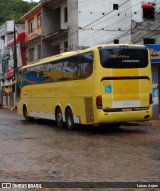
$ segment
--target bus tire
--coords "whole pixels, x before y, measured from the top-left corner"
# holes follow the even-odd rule
[[[55,118],[56,116],[56,123],[58,128],[62,128],[63,126],[63,117],[62,112],[60,107],[59,106],[56,110],[55,116],[56,114]]]
[[[27,121],[31,121],[35,118],[28,116],[28,113],[26,105],[24,105],[23,108],[23,115],[25,120]]]
[[[66,121],[67,129],[69,130],[73,130],[75,126],[74,121],[73,113],[71,109],[69,107],[66,111],[66,115],[65,118],[66,116]]]

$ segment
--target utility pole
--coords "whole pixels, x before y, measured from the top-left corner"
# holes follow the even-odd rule
[[[14,80],[16,80],[17,76],[17,47],[16,38],[16,34],[15,23],[14,26],[14,50],[13,54],[14,62]]]
[[[18,79],[17,78],[17,46],[16,39],[16,35],[15,22],[14,25],[14,47],[13,52],[14,50],[13,54],[14,64],[13,69],[14,67],[14,80]],[[16,93],[17,89],[17,83],[15,83],[15,87],[14,98],[14,107],[16,107],[17,99],[17,91]]]

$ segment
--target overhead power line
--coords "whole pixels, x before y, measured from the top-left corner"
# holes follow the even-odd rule
[[[112,10],[110,11],[97,19],[90,23],[81,28],[81,30],[82,30],[96,22],[100,20],[113,12],[115,10]],[[77,30],[68,35],[68,37],[71,36],[79,31],[80,30]],[[119,6],[120,7],[124,5],[126,3],[130,1],[131,0],[128,0],[126,1]]]

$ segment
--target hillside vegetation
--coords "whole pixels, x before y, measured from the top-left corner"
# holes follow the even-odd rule
[[[21,23],[20,17],[22,16],[38,4],[39,3],[33,2],[29,2],[21,0],[0,0],[0,27],[3,23],[4,24],[5,21],[10,20],[14,20],[16,24],[17,23]]]

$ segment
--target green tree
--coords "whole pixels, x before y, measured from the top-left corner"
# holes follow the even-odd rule
[[[20,24],[21,22],[20,17],[22,16],[36,6],[39,3],[33,2],[29,2],[21,0],[0,0],[0,27],[3,23],[4,24],[5,21],[9,20],[13,20],[16,22],[14,23]]]

